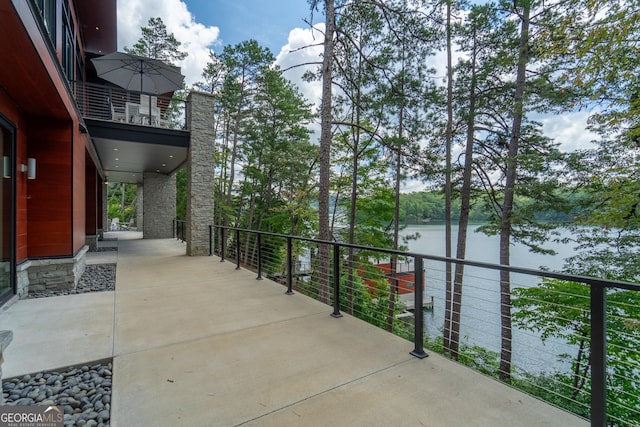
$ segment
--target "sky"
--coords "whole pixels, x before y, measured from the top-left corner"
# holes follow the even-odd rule
[[[131,47],[141,36],[140,28],[147,25],[150,17],[161,17],[169,32],[175,35],[189,55],[181,66],[188,86],[200,80],[200,75],[209,59],[209,49],[219,53],[225,45],[233,45],[249,39],[256,39],[261,46],[269,48],[276,57],[284,50],[278,62],[286,65],[291,61],[284,57],[293,46],[297,47],[307,39],[312,40],[312,32],[305,20],[310,21],[310,9],[307,0],[118,0],[118,50],[123,51],[125,47]]]
[[[150,17],[160,17],[167,27],[167,31],[174,34],[189,54],[183,62],[179,64],[188,87],[201,80],[201,74],[209,59],[209,51],[220,52],[225,45],[232,45],[253,38],[263,47],[268,47],[276,57],[276,62],[283,70],[298,64],[321,61],[322,46],[307,47],[322,42],[323,16],[319,13],[314,13],[314,30],[307,22],[311,16],[308,0],[118,0],[118,50],[123,51],[137,42],[141,35],[141,27],[146,26]],[[588,112],[577,112],[572,114],[540,116],[536,118],[542,123],[545,134],[560,143],[561,149],[568,151],[587,146],[594,136],[585,130]],[[300,79],[306,68],[300,67],[285,71],[285,76],[298,86],[306,99],[319,107],[321,92],[320,82],[307,83]],[[437,75],[445,75],[445,55],[435,55],[430,65],[441,71]],[[424,186],[418,182],[411,182],[404,191],[420,191]]]

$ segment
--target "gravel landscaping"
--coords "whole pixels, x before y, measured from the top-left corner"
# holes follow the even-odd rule
[[[38,298],[77,294],[90,292],[111,291],[115,290],[116,268],[116,264],[97,264],[93,265],[87,265],[85,271],[81,277],[76,289],[69,289],[50,291],[52,290],[37,292],[29,292],[28,298]]]
[[[3,380],[2,387],[6,405],[36,405],[59,406],[64,412],[64,426],[82,426],[105,427],[110,425],[110,412],[112,381],[112,363],[108,361],[103,363],[90,364],[58,371],[29,374],[16,378]]]
[[[2,379],[2,391],[6,405],[42,405],[59,406],[64,412],[64,426],[105,427],[110,425],[110,418],[112,375],[112,361],[90,363],[84,365],[51,372],[45,371],[9,379]],[[89,264],[86,268],[75,289],[37,292],[30,292],[27,298],[38,298],[115,290],[116,264]],[[98,248],[100,252],[117,250],[117,246]]]

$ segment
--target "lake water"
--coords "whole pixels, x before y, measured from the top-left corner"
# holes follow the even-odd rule
[[[496,352],[500,352],[500,337],[499,272],[480,268],[466,266],[463,286],[462,309],[460,330],[463,342],[472,345],[476,345]],[[575,348],[554,339],[543,343],[538,334],[528,331],[514,329],[512,347],[513,352],[512,361],[514,366],[532,373],[555,370],[566,371],[571,368],[567,362],[560,360],[559,355],[564,353],[575,355]],[[444,319],[445,284],[445,263],[425,260],[425,299],[434,298],[434,311],[425,312],[425,332],[433,337],[442,335]],[[511,250],[511,265],[535,269],[543,268],[550,270],[561,271],[564,264],[564,259],[575,254],[572,244],[550,242],[544,247],[557,251],[556,255],[533,254],[524,244],[513,244]],[[409,225],[400,233],[404,236],[419,233],[421,238],[406,243],[411,252],[441,256],[445,255],[445,224]],[[499,237],[476,232],[478,225],[471,225],[468,233],[466,259],[490,263],[499,264]],[[526,287],[535,286],[541,280],[537,277],[518,274],[511,274],[512,287]],[[452,227],[453,257],[456,251],[457,226]]]

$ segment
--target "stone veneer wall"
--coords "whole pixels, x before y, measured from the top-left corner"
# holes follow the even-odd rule
[[[16,283],[17,297],[20,299],[24,298],[28,295],[29,287],[29,272],[28,270],[31,265],[31,261],[27,261],[17,266],[16,271]]]
[[[213,119],[214,103],[214,97],[208,94],[191,91],[187,101],[190,135],[190,145],[187,164],[187,225],[186,240],[188,256],[198,256],[209,255],[209,234],[208,227],[213,224],[214,216],[214,136],[215,136]]]
[[[144,224],[143,217],[144,219],[144,186],[141,184],[137,184],[137,191],[136,214],[136,219],[135,226],[137,231],[142,231]]]
[[[85,238],[85,244],[89,247],[89,251],[93,252],[97,251],[97,243],[99,238],[99,234],[95,234],[97,235],[86,235]]]
[[[110,231],[110,218],[108,218],[108,197],[107,185],[103,185],[102,196],[102,230]]]
[[[157,173],[144,173],[143,227],[143,236],[145,239],[164,238],[173,238],[173,223],[176,213],[176,179],[175,174],[170,176]]]
[[[37,291],[67,289],[74,289],[85,270],[86,264],[86,254],[89,249],[89,246],[85,246],[72,258],[31,260],[20,266],[18,274],[18,294],[21,298],[21,287],[24,288],[24,283],[20,283],[21,271],[26,271],[28,275],[28,283],[26,286],[29,291]]]

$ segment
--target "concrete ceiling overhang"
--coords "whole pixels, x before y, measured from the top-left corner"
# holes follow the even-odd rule
[[[117,0],[82,0],[76,2],[80,25],[84,40],[85,51],[100,54],[110,53],[117,50]]]
[[[144,172],[158,173],[168,175],[173,174],[186,163],[190,140],[190,135],[188,131],[134,125],[97,120],[85,119],[89,135],[96,150],[106,178],[108,182],[142,183]]]

